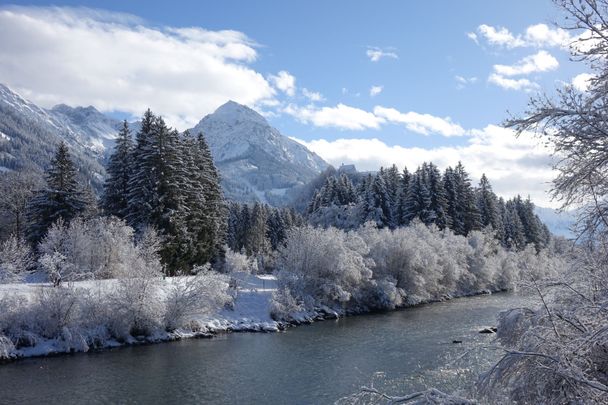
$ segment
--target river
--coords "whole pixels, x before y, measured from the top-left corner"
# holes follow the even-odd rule
[[[335,321],[326,321],[290,329],[284,333],[259,334],[251,333],[234,333],[213,338],[116,349],[101,352],[22,360],[0,366],[0,403],[115,404],[130,403],[198,403],[325,404],[357,391],[359,387],[373,383],[375,387],[390,394],[406,393],[432,386],[450,392],[473,383],[477,375],[497,359],[499,353],[484,348],[492,343],[493,336],[478,333],[481,327],[495,324],[495,316],[500,310],[521,305],[526,299],[512,293],[501,293],[430,304],[398,311],[352,317]],[[462,340],[463,344],[453,344],[452,340]]]

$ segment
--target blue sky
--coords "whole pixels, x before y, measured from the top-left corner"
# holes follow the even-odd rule
[[[112,114],[137,116],[147,106],[166,116],[169,122],[184,130],[230,97],[258,109],[283,133],[300,140],[332,164],[353,163],[366,170],[393,163],[413,169],[424,159],[431,159],[443,167],[462,159],[475,179],[486,171],[499,193],[508,196],[518,192],[531,195],[543,205],[551,205],[545,191],[553,174],[548,168],[549,156],[527,139],[515,140],[511,133],[497,126],[512,112],[522,113],[531,94],[565,85],[588,70],[585,64],[570,62],[566,44],[575,34],[556,29],[552,22],[563,20],[559,10],[549,1],[514,1],[505,2],[401,1],[216,2],[184,1],[169,2],[113,1],[14,2],[0,7],[0,81],[47,108],[60,101],[73,105],[91,105]],[[574,83],[584,91],[584,75]]]

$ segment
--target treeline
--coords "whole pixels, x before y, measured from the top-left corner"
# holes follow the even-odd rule
[[[505,248],[521,249],[532,243],[539,249],[547,245],[551,233],[534,212],[534,206],[529,198],[524,200],[519,196],[507,201],[496,196],[484,173],[477,188],[472,186],[470,178],[461,162],[455,168],[449,167],[442,174],[434,163],[423,163],[414,173],[410,173],[406,167],[402,172],[394,165],[375,174],[369,174],[357,183],[344,173],[328,176],[321,188],[315,192],[307,208],[307,216],[311,224],[327,227],[332,226],[344,229],[354,229],[370,221],[380,227],[393,229],[411,224],[416,219],[427,225],[434,225],[441,229],[451,229],[455,234],[467,236],[471,231],[492,227],[496,237]]]
[[[241,252],[249,256],[261,254],[267,254],[278,249],[285,239],[288,231],[292,228],[304,225],[305,221],[302,216],[296,213],[294,209],[272,207],[266,204],[256,203],[252,205],[231,202],[229,206],[228,223],[226,239],[226,244],[233,252]]]

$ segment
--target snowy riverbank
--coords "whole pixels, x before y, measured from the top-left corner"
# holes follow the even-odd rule
[[[217,334],[235,332],[277,332],[292,326],[368,312],[368,311],[351,312],[337,311],[325,306],[318,307],[313,311],[290,314],[289,320],[277,321],[271,318],[272,295],[277,289],[277,278],[272,275],[253,275],[241,273],[232,276],[236,286],[235,298],[230,308],[220,308],[210,313],[190,313],[185,323],[189,327],[181,327],[171,331],[157,330],[147,335],[131,336],[121,339],[91,335],[87,335],[81,331],[77,333],[66,328],[55,338],[49,339],[31,334],[18,342],[9,342],[0,335],[0,361],[8,361],[21,358],[54,355],[63,353],[86,352],[93,350],[100,350],[130,345],[148,344],[173,341],[190,338],[210,338]],[[44,290],[51,291],[55,288],[49,283],[0,284],[0,300],[9,297],[31,301]],[[98,294],[116,288],[116,280],[100,280],[69,283],[70,288]],[[159,290],[168,290],[171,285],[185,278],[167,278],[161,281],[167,286]],[[446,296],[445,300],[457,297]]]
[[[194,312],[189,314],[185,323],[189,327],[181,327],[171,331],[157,330],[147,335],[131,336],[119,340],[113,337],[87,336],[80,332],[78,337],[67,328],[61,332],[59,337],[51,339],[29,333],[27,341],[11,342],[0,336],[0,361],[26,357],[44,356],[62,353],[80,352],[131,345],[170,341],[188,338],[210,337],[217,333],[236,332],[276,332],[285,328],[286,324],[272,320],[270,313],[270,303],[273,292],[276,291],[276,278],[271,275],[257,275],[239,274],[233,277],[237,285],[235,298],[230,308],[220,308],[210,313],[206,311],[199,313]],[[7,299],[33,301],[37,294],[41,294],[43,290],[50,291],[55,287],[48,283],[0,284],[0,300]],[[70,289],[86,290],[90,293],[97,294],[114,289],[117,280],[70,282]],[[159,291],[165,291],[181,278],[168,278],[161,281],[167,286]]]

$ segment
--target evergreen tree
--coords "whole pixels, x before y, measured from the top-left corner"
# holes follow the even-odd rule
[[[430,203],[429,210],[433,212],[429,217],[434,217],[433,222],[437,225],[439,229],[444,229],[451,226],[451,219],[448,214],[448,204],[443,182],[438,168],[433,163],[423,164],[423,171],[427,172],[424,175],[426,186],[430,195]]]
[[[125,120],[116,140],[114,151],[110,158],[106,168],[107,176],[104,185],[104,191],[101,204],[106,214],[123,218],[127,215],[128,204],[129,182],[131,170],[131,163],[133,143],[127,121]]]
[[[461,162],[460,161],[454,170],[454,174],[456,181],[456,188],[457,196],[456,200],[457,208],[461,221],[459,229],[455,229],[455,233],[464,235],[468,235],[469,232],[473,230],[478,230],[481,228],[480,217],[477,208],[474,190],[472,188],[470,179]]]
[[[60,219],[67,223],[83,212],[87,206],[82,189],[78,184],[76,177],[77,173],[67,147],[62,141],[52,162],[46,176],[47,187],[36,192],[29,205],[27,216],[29,221],[28,238],[34,245],[41,240],[51,225]]]
[[[523,249],[526,245],[526,239],[524,231],[524,227],[519,216],[517,208],[517,204],[515,200],[510,200],[506,202],[506,215],[504,219],[504,223],[506,247],[512,249]]]
[[[482,175],[477,192],[477,206],[480,216],[480,221],[483,228],[490,226],[495,230],[500,229],[500,221],[497,208],[497,201],[496,196],[493,192],[490,184],[485,174]]]
[[[404,222],[407,226],[416,218],[420,219],[424,224],[429,225],[436,220],[435,212],[431,208],[431,196],[427,186],[427,182],[425,178],[424,170],[421,168],[418,169],[411,179],[405,204],[405,213]]]
[[[259,254],[264,254],[269,251],[270,243],[267,238],[267,216],[266,211],[260,203],[256,202],[253,207],[248,227],[245,232],[246,236],[245,241],[245,248],[248,255]]]
[[[406,166],[402,173],[400,178],[400,182],[398,194],[398,198],[396,211],[396,217],[397,225],[401,226],[406,224],[405,218],[407,213],[406,208],[406,204],[407,196],[411,179],[411,175]]]
[[[158,204],[158,196],[156,191],[155,166],[156,145],[153,141],[153,136],[152,129],[155,118],[150,109],[145,112],[141,121],[141,125],[136,137],[136,145],[131,155],[132,169],[128,182],[127,205],[128,203],[126,219],[129,225],[139,231],[145,229],[148,225],[152,225],[151,216],[155,206]]]

